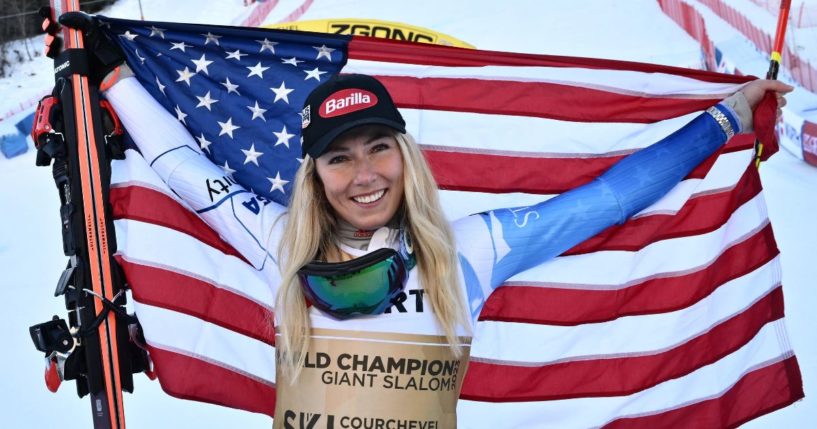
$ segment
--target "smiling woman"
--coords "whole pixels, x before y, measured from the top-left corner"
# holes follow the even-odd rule
[[[302,112],[304,162],[296,177],[286,225],[281,240],[279,260],[282,268],[282,279],[276,302],[283,304],[277,313],[280,338],[279,367],[287,379],[297,380],[311,347],[310,314],[304,295],[324,314],[339,318],[375,316],[384,312],[404,289],[414,266],[423,267],[414,283],[435,315],[451,353],[458,358],[462,356],[458,335],[466,334],[469,326],[465,302],[457,268],[453,234],[440,206],[433,177],[416,143],[405,132],[405,122],[382,84],[370,76],[350,74],[333,77],[311,93]],[[319,283],[313,269],[308,277],[301,269],[311,261],[320,261],[336,276]],[[382,248],[392,249],[395,253],[372,258]],[[389,287],[371,283],[373,278],[381,278]],[[339,286],[337,293],[328,293],[329,287],[317,288],[327,285]],[[328,303],[318,297],[332,296],[335,302]],[[422,311],[424,301],[421,297],[419,307]],[[328,268],[337,262],[336,271]]]

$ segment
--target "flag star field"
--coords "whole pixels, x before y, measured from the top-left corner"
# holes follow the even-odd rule
[[[194,135],[204,153],[237,181],[257,194],[283,204],[288,202],[292,181],[300,156],[300,111],[307,95],[319,84],[338,72],[345,63],[344,49],[345,39],[316,39],[316,44],[287,43],[284,35],[280,41],[269,40],[269,31],[258,31],[258,36],[251,30],[236,34],[235,29],[223,28],[230,37],[219,34],[219,29],[183,32],[127,21],[110,21],[111,33],[119,36],[120,42],[133,47],[125,50],[131,66],[145,88]]]

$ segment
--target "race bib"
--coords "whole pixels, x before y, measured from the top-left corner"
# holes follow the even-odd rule
[[[456,406],[470,351],[470,339],[462,340],[463,358],[454,358],[444,336],[314,329],[305,365],[294,386],[279,371],[277,375],[277,399],[273,429],[435,429],[456,427]]]

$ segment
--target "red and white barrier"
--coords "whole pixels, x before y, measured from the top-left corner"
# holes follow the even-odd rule
[[[239,25],[246,27],[256,27],[263,23],[266,18],[272,10],[278,4],[278,0],[269,0],[264,2],[258,2],[253,10]]]
[[[715,50],[714,45],[707,33],[704,19],[698,11],[693,7],[681,0],[658,0],[659,5],[664,13],[672,19],[694,39],[699,42],[704,52],[706,69],[716,71],[718,66],[715,57]]]
[[[296,21],[309,9],[313,2],[313,0],[306,0],[303,4],[294,10],[291,14],[279,21],[279,23]]]
[[[795,9],[791,9],[790,24],[797,28],[802,28],[817,27],[817,4],[808,4],[803,2]],[[781,0],[748,0],[760,7],[765,8],[768,12],[774,16],[779,12]]]
[[[257,2],[255,7],[249,15],[241,21],[238,25],[248,27],[256,27],[261,25],[266,19],[271,12],[278,4],[278,0],[269,0],[265,2]],[[277,22],[290,22],[298,20],[311,6],[314,0],[306,0],[291,13],[284,18]]]
[[[716,61],[715,48],[707,33],[702,15],[690,5],[681,0],[657,0],[663,12],[672,19],[692,37],[700,42],[706,57],[707,69],[723,72],[741,74],[737,67],[722,55],[720,63]],[[777,129],[780,145],[799,158],[812,165],[817,166],[817,125],[788,110],[779,123]],[[745,16],[718,0],[699,0],[755,43],[758,48],[770,52],[772,44],[771,36],[751,23]],[[796,80],[803,86],[813,92],[817,92],[817,70],[807,62],[803,62],[788,49],[783,56],[783,62]],[[813,87],[808,87],[805,83],[809,83]]]
[[[817,123],[813,123],[806,120],[802,128],[801,138],[803,155],[804,160],[811,165],[817,166]]]
[[[771,53],[773,38],[771,33],[775,28],[761,29],[756,26],[744,15],[734,8],[726,4],[721,0],[698,0],[708,7],[721,18],[727,22],[755,44],[758,49],[767,53]],[[812,92],[817,93],[817,67],[801,57],[787,46],[785,51],[781,53],[783,65],[791,75],[793,79],[803,87]]]
[[[14,108],[0,116],[0,122],[1,122],[7,119],[36,105],[42,97],[49,94],[51,90],[45,91],[41,94],[33,98],[21,102]]]

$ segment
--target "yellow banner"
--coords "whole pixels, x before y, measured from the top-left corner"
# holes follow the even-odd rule
[[[286,23],[264,25],[263,28],[269,28],[351,35],[358,35],[441,45],[475,49],[473,45],[448,35],[425,28],[396,22],[371,19],[345,18],[328,19],[301,21]]]

